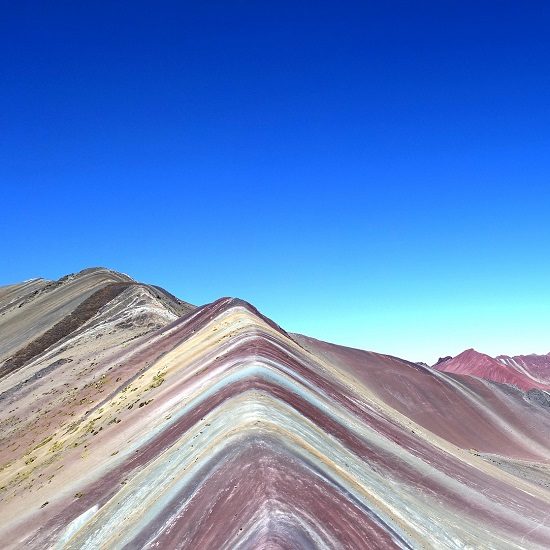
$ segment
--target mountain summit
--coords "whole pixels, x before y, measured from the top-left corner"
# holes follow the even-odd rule
[[[550,390],[550,355],[525,355],[512,357],[503,355],[494,358],[469,348],[457,356],[441,362],[436,363],[435,368],[443,372],[473,376],[500,383],[512,385],[523,390],[536,389]]]
[[[507,384],[488,384],[473,376],[446,372],[386,355],[338,346],[301,335],[289,334],[242,299],[224,298],[196,308],[158,287],[137,282],[125,275],[97,267],[52,282],[38,279],[0,288],[0,516],[0,539],[4,548],[436,548],[542,548],[550,546],[548,471],[550,418],[547,407]],[[506,359],[492,359],[471,350],[441,365],[458,365],[483,360],[483,369],[506,367]]]

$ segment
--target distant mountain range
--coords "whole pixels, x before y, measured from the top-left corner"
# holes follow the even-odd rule
[[[93,268],[52,281],[36,279],[0,288],[0,539],[2,548],[187,548],[191,549],[422,548],[550,548],[550,412],[548,356],[490,357],[471,350],[430,367],[387,355],[339,346],[286,331],[243,300],[225,297],[197,308],[160,288],[104,268]]]
[[[513,385],[521,389],[526,390],[534,388],[550,390],[550,354],[544,355],[537,355],[533,354],[510,357],[503,354],[494,358],[470,348],[454,358],[446,358],[437,362],[434,367],[443,372],[473,376],[500,383]]]

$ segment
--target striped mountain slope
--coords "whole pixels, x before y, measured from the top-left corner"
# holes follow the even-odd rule
[[[550,544],[549,410],[529,400],[516,388],[446,373],[389,356],[341,347],[288,333],[240,299],[224,298],[196,309],[146,285],[133,284],[112,297],[73,330],[7,373],[0,381],[0,539],[7,548],[549,548]],[[128,283],[105,271],[98,282],[87,283],[85,297],[44,321],[47,311],[35,312],[41,328],[27,330],[36,339],[85,301],[101,285]],[[0,300],[11,300],[11,312],[25,292],[13,288],[0,292]],[[30,282],[29,292],[47,292],[44,282]],[[14,355],[18,350],[9,342],[2,345]],[[66,303],[60,293],[54,303]]]

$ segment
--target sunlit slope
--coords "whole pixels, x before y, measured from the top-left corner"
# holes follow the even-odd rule
[[[290,336],[243,301],[223,299],[198,309],[156,331],[126,342],[88,368],[86,386],[67,362],[51,382],[48,375],[34,380],[31,394],[26,387],[3,382],[3,458],[9,461],[0,473],[2,523],[0,538],[13,546],[87,548],[149,547],[224,548],[343,548],[433,547],[542,548],[550,544],[550,528],[543,523],[550,504],[549,488],[499,468],[478,451],[484,451],[542,466],[550,455],[546,436],[550,427],[546,411],[498,388],[465,385],[454,378],[394,358],[332,346],[302,337]],[[80,330],[98,330],[102,313]]]
[[[494,358],[470,349],[463,352],[455,357],[437,364],[436,368],[444,372],[475,377],[513,386],[523,390],[538,389],[550,391],[550,355],[525,355],[512,357],[503,355]]]

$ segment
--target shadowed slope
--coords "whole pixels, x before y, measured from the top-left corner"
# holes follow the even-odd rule
[[[35,284],[10,285],[12,290],[7,292],[0,301],[0,333],[2,337],[0,341],[0,364],[8,358],[53,327],[96,291],[112,283],[129,282],[133,281],[129,277],[106,269],[98,268],[83,271],[75,275],[68,275],[54,282],[41,280],[35,280]]]
[[[0,294],[0,308],[2,312],[0,328],[4,333],[0,349],[6,353],[14,349],[14,345],[18,343],[21,347],[0,365],[0,378],[5,377],[64,339],[83,325],[101,309],[131,286],[144,286],[152,291],[163,308],[175,316],[180,316],[191,310],[192,306],[179,300],[159,287],[150,287],[137,283],[127,276],[101,268],[85,269],[76,275],[70,275],[52,283],[39,279],[20,285],[13,285]]]
[[[55,344],[77,329],[92,317],[104,306],[129,287],[132,283],[110,283],[96,291],[82,302],[76,306],[74,310],[41,335],[33,340],[26,346],[18,351],[4,363],[0,370],[0,377],[6,376],[46,350],[46,349]]]

